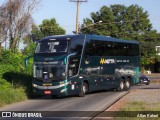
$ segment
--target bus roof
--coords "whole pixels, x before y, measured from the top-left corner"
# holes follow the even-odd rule
[[[139,42],[134,40],[126,40],[115,38],[109,36],[95,35],[80,34],[78,35],[64,35],[50,36],[44,38],[39,41],[53,40],[60,39],[65,39],[63,40],[67,39],[65,40],[74,39],[84,39],[97,40],[106,41],[121,42],[126,43],[139,44]]]

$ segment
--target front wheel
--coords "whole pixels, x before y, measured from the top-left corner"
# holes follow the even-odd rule
[[[79,97],[84,97],[86,93],[87,91],[88,93],[88,84],[84,82],[82,86],[81,91],[79,94]]]

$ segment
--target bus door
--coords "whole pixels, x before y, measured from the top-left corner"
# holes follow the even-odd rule
[[[80,60],[80,56],[72,55],[74,56],[70,56],[68,60],[69,61],[68,64],[68,77],[71,77],[77,75],[79,67]]]
[[[113,88],[114,84],[114,80],[115,76],[114,77],[115,73],[115,68],[116,64],[114,59],[103,59],[106,61],[102,63],[101,61],[101,80],[102,82],[101,83],[103,87],[103,89],[108,89]]]

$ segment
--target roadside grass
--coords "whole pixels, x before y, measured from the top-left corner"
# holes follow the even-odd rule
[[[146,115],[149,111],[152,115],[152,111],[154,114],[154,112],[158,112],[160,109],[160,102],[156,103],[152,103],[138,102],[130,102],[119,110],[121,111],[117,113],[116,116],[121,116],[125,116],[126,113],[132,116],[130,117],[116,117],[115,120],[129,120],[127,119],[132,120],[159,120],[160,115],[158,115],[158,117],[138,117],[136,116],[140,113],[137,112],[144,112],[144,115],[146,111]],[[123,114],[124,112],[124,115]]]
[[[21,88],[10,88],[4,89],[0,91],[0,107],[5,106],[5,105],[13,103],[22,101],[27,99],[27,96],[26,96],[24,88],[20,87]]]
[[[158,84],[160,84],[160,80],[151,80],[151,83]]]
[[[11,85],[12,84],[8,82],[4,79],[0,79],[0,107],[5,106],[5,105],[13,103],[22,101],[27,99],[26,91],[25,87],[14,87]]]
[[[0,107],[10,104],[26,100],[32,96],[32,71],[33,58],[28,61],[28,67],[25,67],[24,64],[24,58],[25,60],[27,56],[20,53],[19,52],[13,53],[9,50],[1,50],[0,55]]]

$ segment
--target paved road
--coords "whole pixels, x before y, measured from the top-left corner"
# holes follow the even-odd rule
[[[106,91],[108,92],[101,92],[93,93],[89,94],[84,97],[68,97],[60,99],[53,99],[49,96],[33,99],[21,102],[6,106],[7,107],[0,108],[0,111],[64,111],[74,111],[78,113],[71,113],[70,112],[71,116],[75,116],[73,114],[78,117],[81,116],[87,117],[90,114],[87,112],[83,112],[86,111],[102,111],[109,107],[111,105],[118,100],[123,96],[129,92],[123,91],[125,92]],[[149,86],[138,84],[140,85],[134,86],[130,89],[160,89],[160,85],[158,84],[153,84],[147,85]],[[155,78],[159,79],[160,77],[155,76],[150,76],[152,77],[151,79]],[[63,114],[64,113],[60,112],[59,115]],[[77,112],[77,111],[81,111],[82,112]],[[69,113],[65,113],[68,114],[70,114]]]
[[[152,80],[160,80],[160,74],[156,73],[158,74],[146,74],[147,78],[148,77]]]
[[[135,86],[132,86],[131,90],[136,89],[160,89],[160,84],[154,84],[152,83],[148,85],[143,84],[139,84]]]
[[[121,92],[112,91],[108,91],[106,92],[101,92],[93,93],[89,94],[84,97],[70,97],[59,99],[52,99],[50,96],[33,99],[21,102],[6,106],[7,107],[0,108],[0,111],[76,111],[76,112],[77,113],[70,113],[72,117],[73,115],[74,114],[78,117],[82,116],[86,118],[89,114],[86,112],[83,111],[103,111],[104,110],[116,101],[120,99],[123,96],[128,93],[127,91]],[[77,112],[77,111],[81,111],[83,112]],[[60,114],[62,114],[61,112]],[[68,114],[67,112],[66,114]],[[86,115],[87,113],[88,115]]]

